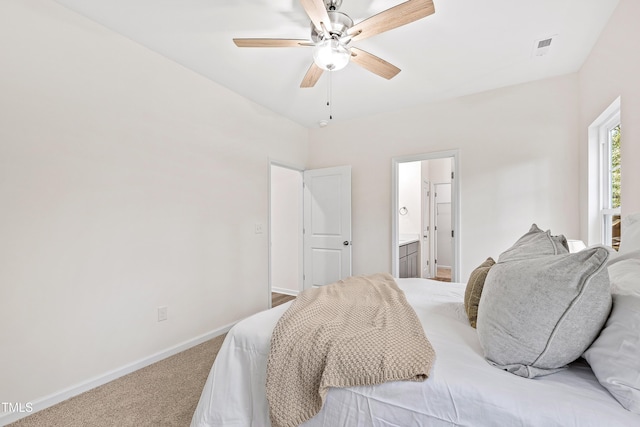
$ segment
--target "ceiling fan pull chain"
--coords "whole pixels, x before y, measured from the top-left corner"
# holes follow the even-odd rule
[[[327,104],[329,111],[329,119],[332,120],[332,78],[333,72],[329,70],[328,75],[329,73],[328,95]]]

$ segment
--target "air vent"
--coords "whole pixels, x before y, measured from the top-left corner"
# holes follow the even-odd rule
[[[550,38],[548,39],[542,40],[538,42],[538,49],[539,49],[550,46],[552,41],[552,39]]]
[[[546,37],[542,39],[536,40],[534,44],[533,55],[534,57],[539,56],[537,57],[546,55],[549,51],[554,41],[557,36],[553,35],[555,36]]]

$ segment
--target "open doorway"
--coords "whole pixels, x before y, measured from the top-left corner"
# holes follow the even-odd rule
[[[304,170],[270,161],[269,167],[269,293],[295,295],[307,288],[325,285],[350,276],[352,272],[351,257],[351,166],[341,166],[317,169]]]
[[[272,162],[270,166],[269,185],[269,266],[269,280],[271,293],[290,295],[296,295],[302,290],[303,276],[303,233],[303,178],[301,170]]]
[[[457,163],[457,150],[396,158],[393,159],[393,187],[392,274],[397,277],[415,277],[428,278],[446,281],[455,281],[459,275],[459,237],[457,232],[459,221],[458,182],[455,178]]]

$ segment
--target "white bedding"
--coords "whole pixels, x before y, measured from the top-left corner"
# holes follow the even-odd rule
[[[436,353],[436,361],[429,379],[423,382],[392,382],[370,387],[331,388],[320,413],[302,426],[309,427],[360,426],[364,427],[451,426],[563,426],[640,426],[640,417],[624,409],[598,382],[586,362],[577,362],[559,373],[533,379],[522,378],[491,366],[484,360],[475,329],[469,326],[463,307],[464,284],[438,282],[424,279],[397,279],[398,284],[415,310]],[[265,390],[266,368],[271,332],[290,303],[257,314],[236,324],[226,337],[210,373],[191,423],[192,427],[219,426],[270,427]]]

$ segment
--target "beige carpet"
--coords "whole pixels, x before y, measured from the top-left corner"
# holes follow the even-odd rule
[[[101,386],[31,415],[8,426],[15,427],[152,427],[188,427],[190,423],[209,372],[226,334],[225,334]],[[294,298],[273,293],[272,305],[275,306]]]
[[[224,339],[222,335],[185,351],[46,409],[22,419],[10,425],[12,427],[43,427],[132,426],[189,426],[205,382],[216,355]]]

